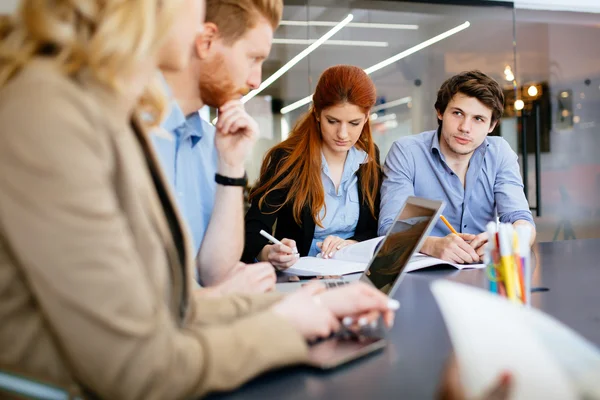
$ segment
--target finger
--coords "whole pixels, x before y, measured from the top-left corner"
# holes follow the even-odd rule
[[[276,279],[276,275],[274,269],[271,264],[264,263],[267,265],[262,265],[254,271],[250,271],[255,276],[259,279],[271,279],[275,280]]]
[[[227,110],[235,107],[239,107],[243,109],[244,107],[243,103],[238,99],[233,99],[235,100],[230,100],[225,103],[220,107],[219,108],[219,112],[221,113],[227,111]]]
[[[232,124],[236,122],[245,118],[245,114],[244,114],[238,109],[233,109],[227,113],[223,121],[221,121],[221,125],[219,131],[223,134],[231,134],[236,132],[231,129]]]
[[[479,257],[480,261],[481,261],[484,255],[485,251],[485,246],[480,246],[476,251],[476,252]]]
[[[297,245],[295,241],[291,239],[290,239],[285,238],[281,240],[281,242],[291,249],[293,253],[298,253]]]
[[[292,255],[293,253],[293,249],[290,247],[284,244],[280,244],[282,245],[277,245],[273,246],[273,250],[275,253],[288,255]]]
[[[335,247],[336,243],[339,238],[335,236],[329,236],[325,239],[322,251],[327,258],[331,257],[333,255],[333,251]]]
[[[269,276],[265,277],[258,282],[258,287],[260,290],[260,292],[264,292],[269,291],[275,288],[276,281],[276,277],[274,273],[273,276]]]
[[[477,239],[477,235],[465,233],[460,233],[456,235],[458,236],[462,239],[467,242],[470,242]]]
[[[468,254],[471,261],[466,261],[469,262],[475,262],[479,261],[479,257],[477,253],[473,247],[467,243],[463,241],[457,243],[460,248]]]
[[[292,256],[292,258],[290,261],[280,264],[280,270],[284,270],[287,269],[295,264],[298,260],[298,258],[294,256]]]
[[[453,254],[454,252],[455,258],[459,260],[454,262],[456,262],[461,264],[468,263],[472,263],[473,257],[464,249],[458,245],[454,246],[452,249]]]
[[[323,258],[328,258],[329,246],[332,237],[331,236],[327,236],[322,243],[323,243],[321,247],[321,251]]]
[[[219,132],[222,130],[223,126],[227,120],[229,120],[232,116],[236,115],[236,109],[229,109],[229,110],[221,112],[219,114],[218,118],[217,123],[215,126]]]
[[[479,234],[481,235],[477,235],[477,237],[469,243],[470,245],[473,249],[477,249],[482,246],[488,241],[487,234]]]
[[[317,242],[316,244],[319,249],[322,249],[323,243],[324,242]]]
[[[364,328],[368,325],[372,323],[373,321],[377,321],[380,315],[380,312],[376,311],[370,311],[368,312],[354,315],[353,317],[356,322],[353,327],[353,329],[359,329]]]
[[[505,400],[509,399],[512,377],[509,373],[503,373],[500,377],[497,383],[488,393],[484,398],[491,400]]]
[[[248,122],[243,120],[244,119],[237,119],[233,121],[228,130],[227,133],[232,134],[244,134],[243,130],[247,128],[248,126]]]
[[[380,291],[374,288],[361,282],[356,284],[356,289],[352,290],[353,293],[349,293],[348,298],[352,300],[354,304],[350,305],[354,308],[353,313],[362,313],[375,311],[378,312],[385,312],[399,308],[399,303],[395,300],[391,299]]]
[[[286,254],[276,253],[269,257],[269,261],[273,264],[276,264],[280,266],[284,266],[296,258],[292,255],[290,254]]]
[[[325,285],[317,281],[313,281],[303,286],[298,290],[307,295],[314,296],[324,292],[326,289]]]
[[[332,242],[330,247],[329,256],[331,257],[342,247],[340,247],[344,240],[340,238],[338,238],[333,241]]]
[[[390,328],[393,326],[395,318],[395,313],[392,311],[388,311],[383,313],[383,319],[386,326],[386,327]]]

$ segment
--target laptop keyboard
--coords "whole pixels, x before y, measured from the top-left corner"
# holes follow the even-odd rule
[[[324,282],[327,288],[333,288],[340,287],[346,285],[350,283],[349,281],[345,281],[341,280],[343,281],[328,281]]]

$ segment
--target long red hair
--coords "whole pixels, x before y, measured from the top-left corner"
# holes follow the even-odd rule
[[[283,189],[288,193],[283,203],[271,205],[277,207],[276,212],[291,201],[292,205],[295,222],[301,225],[301,214],[304,207],[309,204],[313,219],[317,225],[322,226],[319,214],[325,203],[325,195],[321,180],[321,156],[322,138],[317,118],[323,110],[336,105],[346,103],[356,105],[367,115],[376,102],[376,89],[368,75],[360,68],[348,65],[338,65],[326,69],[320,77],[313,96],[313,105],[309,111],[301,117],[292,130],[288,138],[268,151],[262,164],[260,178],[257,186],[250,194],[250,201],[258,200],[261,209],[266,198],[271,192]],[[362,192],[372,214],[376,217],[375,206],[381,172],[377,160],[376,148],[372,138],[368,117],[360,136],[355,146],[368,154],[368,161],[361,166],[361,186]],[[283,156],[276,165],[272,165],[275,154]]]

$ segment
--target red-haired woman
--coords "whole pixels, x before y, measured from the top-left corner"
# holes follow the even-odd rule
[[[243,260],[248,263],[257,260],[270,262],[278,269],[286,269],[295,263],[297,252],[301,256],[320,254],[327,259],[344,246],[375,237],[377,233],[377,221],[379,210],[379,192],[382,176],[378,151],[373,141],[369,123],[369,112],[376,100],[376,90],[372,81],[362,69],[347,65],[338,65],[325,70],[319,80],[313,96],[313,106],[297,123],[287,139],[270,150],[263,161],[259,182],[250,195],[251,206],[245,218],[246,236]],[[275,235],[284,245],[271,245],[258,233],[262,230],[272,233],[275,224]]]

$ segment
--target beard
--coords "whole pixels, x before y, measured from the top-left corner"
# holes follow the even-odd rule
[[[204,104],[214,108],[219,108],[227,102],[231,100],[235,100],[248,93],[249,89],[245,85],[242,87],[237,87],[231,78],[231,74],[228,69],[223,56],[217,53],[211,60],[207,60],[202,66],[200,73],[199,85],[200,91],[200,96]]]

